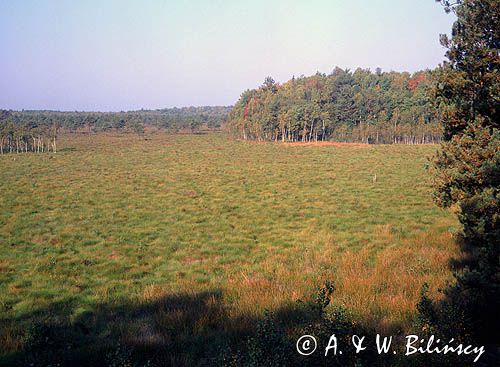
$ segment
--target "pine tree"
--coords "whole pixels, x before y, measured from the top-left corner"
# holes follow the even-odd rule
[[[500,0],[462,0],[452,4],[448,1],[441,1],[449,11],[455,12],[457,19],[453,26],[451,39],[443,35],[440,42],[448,48],[446,55],[449,60],[438,70],[434,96],[441,111],[445,140],[434,164],[437,170],[435,195],[438,203],[444,207],[459,207],[459,219],[464,230],[459,241],[465,256],[456,274],[456,285],[446,290],[447,298],[440,305],[436,305],[432,313],[442,315],[441,319],[435,319],[438,327],[452,333],[459,333],[483,343],[497,345],[500,340],[498,331],[500,324],[497,314],[500,309],[500,270],[499,263],[500,251],[500,132],[499,128],[500,118],[498,109],[500,98],[499,53],[500,45]]]

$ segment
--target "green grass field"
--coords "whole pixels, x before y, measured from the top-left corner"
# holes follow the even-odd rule
[[[331,304],[344,306],[363,324],[385,330],[410,330],[415,320],[415,307],[423,282],[429,283],[433,292],[452,278],[446,262],[456,251],[452,234],[458,226],[452,214],[437,208],[432,202],[431,178],[424,168],[438,146],[298,145],[231,141],[221,134],[175,135],[152,134],[145,137],[118,135],[62,136],[58,154],[0,155],[0,353],[4,361],[19,359],[39,334],[32,326],[49,323],[61,328],[61,335],[101,346],[116,340],[140,346],[192,340],[201,335],[224,339],[225,332],[232,337],[252,331],[253,321],[267,310],[275,310],[311,296],[317,286],[330,278],[337,286]],[[189,364],[197,352],[167,357],[174,365]]]

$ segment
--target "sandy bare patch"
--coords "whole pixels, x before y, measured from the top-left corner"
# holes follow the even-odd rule
[[[358,143],[338,142],[322,141],[318,141],[316,142],[287,142],[283,143],[284,145],[289,146],[325,146],[346,147],[354,147],[352,146],[358,147],[358,146],[362,147],[366,147],[370,146],[370,144],[362,143]]]

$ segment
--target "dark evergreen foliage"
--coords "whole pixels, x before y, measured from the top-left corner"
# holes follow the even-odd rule
[[[424,321],[434,332],[487,345],[490,353],[498,353],[500,344],[498,311],[500,307],[500,135],[499,125],[500,119],[498,108],[500,99],[500,2],[496,0],[463,0],[452,4],[448,1],[441,2],[449,9],[457,14],[457,20],[453,26],[452,39],[442,36],[442,42],[448,49],[447,56],[449,60],[439,70],[433,96],[440,106],[446,141],[436,159],[436,200],[442,207],[456,207],[463,230],[459,238],[463,253],[462,257],[456,264],[456,284],[445,290],[446,297],[442,302],[434,303],[424,298],[419,307]]]

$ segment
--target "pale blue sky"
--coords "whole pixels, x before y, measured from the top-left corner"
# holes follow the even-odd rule
[[[300,74],[309,75],[317,71],[328,73],[337,65],[343,68],[365,67],[373,70],[379,66],[384,70],[413,71],[437,66],[443,59],[444,50],[439,44],[439,33],[449,33],[454,18],[432,0],[279,0],[193,0],[189,1],[67,0],[1,0],[0,8],[0,108],[15,109],[42,109],[111,111],[196,105],[230,105],[236,101],[243,90],[257,87],[268,74],[280,83]]]

